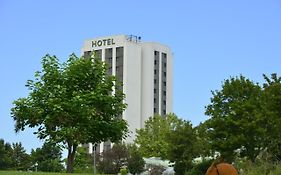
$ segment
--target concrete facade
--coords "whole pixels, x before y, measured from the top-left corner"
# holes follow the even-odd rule
[[[125,95],[125,103],[128,105],[122,116],[128,122],[130,134],[129,137],[124,142],[132,142],[135,138],[135,130],[144,127],[144,122],[151,116],[155,114],[165,115],[168,113],[172,112],[173,98],[173,58],[172,53],[169,47],[155,42],[144,42],[140,41],[140,37],[124,35],[117,35],[115,36],[109,36],[86,40],[81,51],[84,56],[90,55],[94,51],[96,52],[96,56],[99,57],[109,65],[108,73],[116,76],[118,80],[123,83],[123,92]],[[97,150],[101,152],[108,147],[111,145],[104,145],[109,143],[102,143]]]

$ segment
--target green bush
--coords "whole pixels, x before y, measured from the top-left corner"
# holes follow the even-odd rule
[[[122,175],[126,175],[128,173],[126,168],[121,168],[120,170],[120,174]]]
[[[264,161],[259,160],[254,163],[250,162],[252,161],[244,160],[246,161],[240,161],[238,164],[238,169],[240,174],[245,175],[281,175],[281,164],[275,164],[270,162]]]
[[[158,165],[148,164],[147,167],[151,175],[162,175],[163,171],[165,171],[165,170],[164,166],[160,165]]]
[[[281,165],[276,166],[276,169],[273,171],[268,174],[270,175],[280,175],[281,173]]]
[[[211,164],[214,161],[212,160],[203,160],[205,161],[200,162],[202,163],[194,164],[192,169],[189,171],[184,174],[186,175],[194,175],[205,174],[208,168]]]

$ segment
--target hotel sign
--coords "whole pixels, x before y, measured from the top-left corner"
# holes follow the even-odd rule
[[[109,38],[107,39],[103,39],[92,41],[92,47],[97,47],[106,46],[115,45],[114,39],[113,38]]]

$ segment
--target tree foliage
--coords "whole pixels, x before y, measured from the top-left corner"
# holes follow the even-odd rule
[[[75,158],[74,167],[74,172],[77,173],[88,173],[93,172],[93,160],[92,155],[88,153],[86,148],[84,147],[79,147],[78,146],[77,151]]]
[[[170,149],[169,150],[168,159],[176,163],[175,164],[174,169],[176,174],[179,175],[183,174],[188,170],[192,168],[192,160],[199,155],[197,144],[198,141],[196,136],[195,131],[192,127],[191,123],[187,121],[184,121],[183,124],[178,126],[175,130],[170,132],[168,135],[167,140],[169,144]]]
[[[125,144],[114,144],[112,148],[113,149],[105,150],[105,151],[101,153],[101,155],[98,159],[97,163],[97,167],[99,171],[100,172],[108,174],[116,174],[120,172],[120,168],[123,166],[127,165],[127,161],[129,156],[129,152]]]
[[[281,136],[280,134],[281,122],[281,78],[280,76],[279,78],[277,74],[272,74],[271,77],[264,75],[264,79],[267,81],[263,84],[264,93],[263,94],[263,106],[262,106],[264,117],[264,125],[266,129],[265,147],[266,147],[268,153],[272,154],[272,156],[275,160],[280,161],[281,159]]]
[[[61,172],[64,168],[62,164],[62,155],[61,148],[55,144],[50,142],[45,142],[42,147],[43,148],[38,148],[35,150],[32,149],[31,154],[31,158],[33,167],[33,171],[35,167],[35,164],[37,164],[37,169],[38,171],[47,172]]]
[[[137,133],[135,142],[140,146],[140,150],[141,154],[145,157],[160,157],[164,159],[167,159],[168,155],[169,145],[167,141],[167,134],[176,129],[182,122],[176,115],[172,114],[169,114],[165,116],[156,115],[152,117],[151,117],[146,121],[145,122],[145,127],[138,130],[135,132]]]
[[[195,133],[197,142],[195,144],[197,148],[198,152],[198,156],[202,158],[204,160],[213,155],[214,155],[214,153],[211,148],[210,140],[211,140],[208,133],[208,129],[207,122],[201,122],[198,126],[194,127],[194,131]]]
[[[260,114],[262,89],[259,85],[242,76],[233,78],[225,80],[220,91],[212,91],[213,96],[211,99],[211,104],[208,105],[206,109],[206,114],[211,117],[207,123],[210,136],[212,149],[219,152],[224,159],[229,159],[225,161],[232,161],[235,156],[238,152],[243,157],[247,157],[251,160],[254,161],[262,148],[262,140],[264,136],[264,129],[261,127],[263,123],[263,119]]]
[[[144,168],[145,162],[139,151],[138,147],[135,145],[129,145],[128,150],[129,148],[129,155],[127,165],[130,173],[134,175],[137,174],[139,174],[144,171]]]
[[[91,142],[96,143],[109,140],[113,141],[117,141],[123,138],[127,131],[127,125],[126,121],[119,117],[122,113],[126,106],[123,102],[124,98],[124,94],[118,88],[119,84],[114,77],[106,74],[107,68],[105,64],[94,58],[85,59],[76,57],[73,53],[65,63],[61,64],[55,56],[46,55],[42,60],[42,71],[35,72],[35,80],[28,80],[26,85],[30,92],[27,98],[20,98],[14,102],[14,106],[12,109],[12,116],[16,123],[15,128],[17,132],[23,130],[27,127],[38,127],[36,134],[41,139],[49,139],[55,142],[60,142],[65,143],[68,150],[67,172],[73,172],[73,163],[75,154],[78,144]]]
[[[7,169],[12,168],[13,164],[12,158],[13,150],[10,144],[11,143],[4,143],[6,142],[2,139],[0,139],[0,169],[3,170]]]
[[[9,169],[16,170],[22,170],[26,171],[27,170],[31,167],[30,156],[27,154],[25,149],[23,148],[21,143],[12,143],[12,146],[10,143],[6,142],[2,139],[0,139],[0,170],[5,170]]]
[[[14,169],[19,170],[27,170],[29,169],[31,165],[30,161],[30,157],[26,152],[26,151],[23,147],[21,143],[13,143],[12,146],[12,153],[11,157],[13,164]]]
[[[112,149],[106,150],[100,154],[97,158],[97,168],[100,173],[113,174],[117,174],[122,168],[127,167],[130,173],[135,174],[141,173],[144,169],[143,170],[144,166],[145,163],[136,145],[126,145],[123,143],[117,143],[113,145]]]

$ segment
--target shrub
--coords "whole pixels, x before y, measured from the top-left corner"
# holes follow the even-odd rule
[[[245,161],[241,161],[237,164],[238,166],[239,174],[244,175],[262,175],[260,174],[269,175],[280,175],[281,173],[281,166],[280,164],[278,165],[275,164],[270,162],[264,161],[259,160],[253,163],[252,162],[248,160],[243,160]]]
[[[128,173],[126,168],[121,168],[120,170],[120,174],[122,175],[126,175]]]
[[[148,165],[147,166],[148,170],[149,169],[150,174],[155,175],[162,175],[162,174],[165,169],[163,166],[159,165],[155,165],[150,164]]]
[[[280,175],[281,173],[281,167],[280,163],[277,167],[276,165],[276,169],[273,171],[268,174],[270,175]]]
[[[211,164],[214,161],[212,160],[204,160],[200,163],[194,164],[192,169],[189,171],[184,174],[186,175],[194,175],[205,174],[208,168]]]

